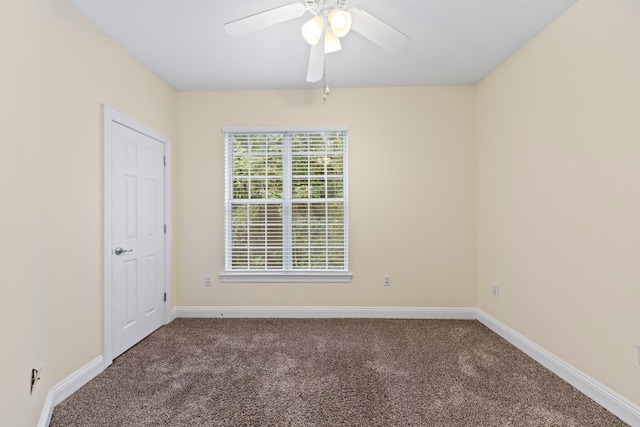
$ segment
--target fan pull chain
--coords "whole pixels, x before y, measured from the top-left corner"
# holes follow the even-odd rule
[[[323,99],[325,102],[327,98],[330,93],[330,91],[328,81],[328,59],[329,55],[325,53],[324,70],[324,88]]]

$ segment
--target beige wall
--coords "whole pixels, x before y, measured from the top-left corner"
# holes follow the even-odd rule
[[[25,0],[3,2],[0,12],[0,118],[0,141],[2,148],[0,159],[0,237],[0,279],[4,306],[0,313],[0,426],[36,426],[48,391],[56,383],[102,354],[103,331],[102,266],[102,147],[101,102],[106,104],[170,136],[173,132],[175,92],[89,23],[63,0]],[[28,381],[31,366],[44,364],[42,379],[33,395],[29,396]]]
[[[477,87],[477,243],[478,307],[632,401],[640,405],[640,370],[636,350],[640,337],[640,3],[633,0],[582,0],[487,78]],[[500,284],[501,296],[495,299],[490,293],[491,281]]]
[[[45,385],[29,398],[28,380],[31,367],[50,359],[50,276],[48,223],[42,211],[52,200],[46,188],[50,159],[53,153],[53,146],[47,142],[51,122],[45,102],[48,88],[48,76],[42,71],[46,64],[45,32],[42,27],[42,12],[35,2],[4,2],[0,14],[0,110],[0,142],[2,149],[0,159],[0,288],[4,297],[0,317],[0,425],[35,425],[48,389]]]
[[[179,128],[176,147],[176,168],[179,172],[176,192],[179,220],[176,244],[179,288],[176,303],[180,306],[382,306],[475,307],[474,226],[474,87],[443,87],[437,88],[335,89],[325,103],[320,89],[308,91],[189,92],[179,94],[178,109]],[[350,269],[353,273],[353,283],[277,284],[220,284],[217,275],[224,270],[224,149],[222,127],[227,126],[310,126],[315,125],[349,125],[349,175]],[[212,274],[217,279],[212,287],[204,287],[204,274]],[[392,287],[383,287],[384,274],[391,274]]]

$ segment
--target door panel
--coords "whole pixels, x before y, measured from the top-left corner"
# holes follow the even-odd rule
[[[114,358],[134,345],[163,324],[164,284],[164,145],[156,140],[115,122],[111,122],[112,184],[112,246],[114,250],[112,257],[112,350]],[[116,248],[121,248],[123,252],[119,254],[114,253]]]

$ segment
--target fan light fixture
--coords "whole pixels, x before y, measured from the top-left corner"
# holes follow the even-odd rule
[[[328,19],[331,27],[333,31],[337,37],[344,37],[348,33],[351,28],[352,17],[347,11],[339,9],[335,9],[329,13]]]
[[[341,44],[339,38],[343,37],[348,34],[351,28],[352,18],[349,12],[335,7],[327,16],[327,25],[323,16],[319,14],[308,21],[302,26],[301,31],[304,38],[310,45],[315,46],[319,41],[322,36],[323,30],[325,33],[325,44],[324,53],[326,54],[341,50]]]
[[[322,34],[323,29],[324,25],[324,19],[320,16],[316,16],[305,23],[302,27],[302,34],[304,38],[310,45],[315,46],[319,41]]]
[[[325,33],[324,48],[324,53],[326,54],[334,52],[341,50],[341,43],[337,35],[332,30],[327,30]]]

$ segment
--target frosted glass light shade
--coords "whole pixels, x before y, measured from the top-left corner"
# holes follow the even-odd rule
[[[325,33],[325,43],[324,50],[326,54],[334,52],[341,50],[341,44],[339,39],[333,31],[327,30]]]
[[[302,27],[301,31],[304,38],[310,45],[316,45],[319,41],[321,37],[324,24],[324,19],[320,16],[315,16],[315,17],[306,22]]]
[[[347,11],[339,9],[334,9],[328,16],[329,23],[333,31],[337,37],[344,37],[349,31],[351,27],[352,19],[351,15]]]

